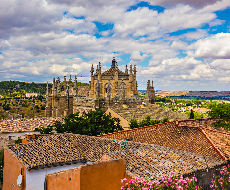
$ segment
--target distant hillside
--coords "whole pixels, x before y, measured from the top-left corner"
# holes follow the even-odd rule
[[[183,95],[179,95],[175,94],[171,95],[167,95],[170,96],[172,98],[177,98],[182,99],[180,98],[188,99],[192,99],[209,100],[230,100],[230,91],[189,91],[189,92]]]
[[[30,92],[39,93],[43,95],[47,94],[46,93],[46,89],[47,83],[24,82],[14,81],[1,81],[0,84],[0,95],[3,95],[13,97],[22,95]],[[89,84],[85,83],[78,82],[78,86],[86,86]],[[52,83],[49,83],[49,88],[52,88]]]
[[[168,93],[167,96],[178,96],[187,95],[188,91],[178,91],[176,92]]]
[[[21,95],[26,93],[27,92],[33,92],[43,94],[47,93],[46,92],[46,88],[47,84],[45,83],[36,83],[32,82],[30,83],[26,82],[12,81],[1,81],[0,84],[0,94],[2,95],[19,94]],[[49,84],[50,89],[52,85],[51,83],[50,83]]]

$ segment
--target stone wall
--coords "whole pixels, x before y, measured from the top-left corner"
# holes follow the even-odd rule
[[[78,95],[81,96],[89,97],[89,90],[90,90],[89,86],[78,86]]]

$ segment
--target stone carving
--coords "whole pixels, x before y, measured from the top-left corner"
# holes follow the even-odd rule
[[[123,80],[123,78],[120,86],[121,96],[122,99],[126,98],[125,97],[125,85]]]

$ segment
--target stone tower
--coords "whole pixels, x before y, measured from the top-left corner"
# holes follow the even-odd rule
[[[155,102],[155,92],[153,84],[153,80],[152,82],[152,86],[150,83],[150,80],[148,80],[147,85],[146,98],[149,103],[154,104]]]
[[[53,83],[51,96],[49,93],[48,88],[47,86],[46,99],[46,117],[55,117],[66,116],[73,112],[73,98],[77,96],[78,94],[78,89],[76,75],[74,83],[72,82],[71,75],[68,81],[66,80],[66,76],[64,76],[64,80],[65,81],[61,82],[59,76],[57,80],[56,81],[54,77],[53,79]]]
[[[118,69],[118,66],[114,56],[112,63],[111,68],[106,71],[102,73],[101,70],[101,65],[100,61],[97,67],[95,74],[94,72],[94,68],[92,64],[91,70],[91,74],[90,89],[89,96],[94,98],[98,98],[96,96],[98,89],[97,91],[98,82],[100,85],[100,95],[97,95],[98,97],[102,98],[106,98],[110,96],[110,98],[118,97],[123,98],[131,98],[138,94],[137,88],[136,73],[136,66],[132,67],[132,65],[130,65],[130,73],[128,73],[127,65],[125,72],[122,72],[122,71]],[[108,92],[108,85],[110,89]]]

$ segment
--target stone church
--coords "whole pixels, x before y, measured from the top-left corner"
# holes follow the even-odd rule
[[[101,70],[101,66],[100,61],[98,66],[97,67],[95,74],[94,71],[93,64],[91,68],[91,73],[90,90],[89,95],[90,97],[99,98],[104,98],[108,97],[112,98],[116,97],[125,98],[133,98],[133,97],[138,95],[136,76],[137,70],[136,72],[136,67],[135,65],[133,69],[131,64],[130,69],[128,73],[127,64],[126,67],[125,72],[122,72],[122,71],[118,69],[118,66],[116,61],[113,57],[111,68],[106,71],[102,73]]]
[[[100,107],[104,108],[113,107],[121,107],[125,106],[134,108],[144,104],[153,104],[155,101],[155,91],[153,85],[153,81],[150,85],[150,80],[148,80],[147,85],[146,97],[144,98],[138,97],[138,87],[136,79],[136,72],[137,74],[136,66],[132,67],[131,64],[128,72],[127,64],[124,72],[118,69],[118,66],[115,58],[113,58],[111,68],[104,72],[101,72],[101,62],[97,67],[95,74],[94,72],[94,68],[92,64],[91,71],[91,81],[89,82],[89,86],[78,86],[76,75],[73,83],[71,76],[68,81],[64,75],[64,82],[61,82],[59,76],[57,80],[53,79],[53,84],[51,92],[48,88],[48,84],[47,83],[46,102],[46,117],[61,117],[69,115],[71,113],[75,113],[81,109],[85,110]]]

